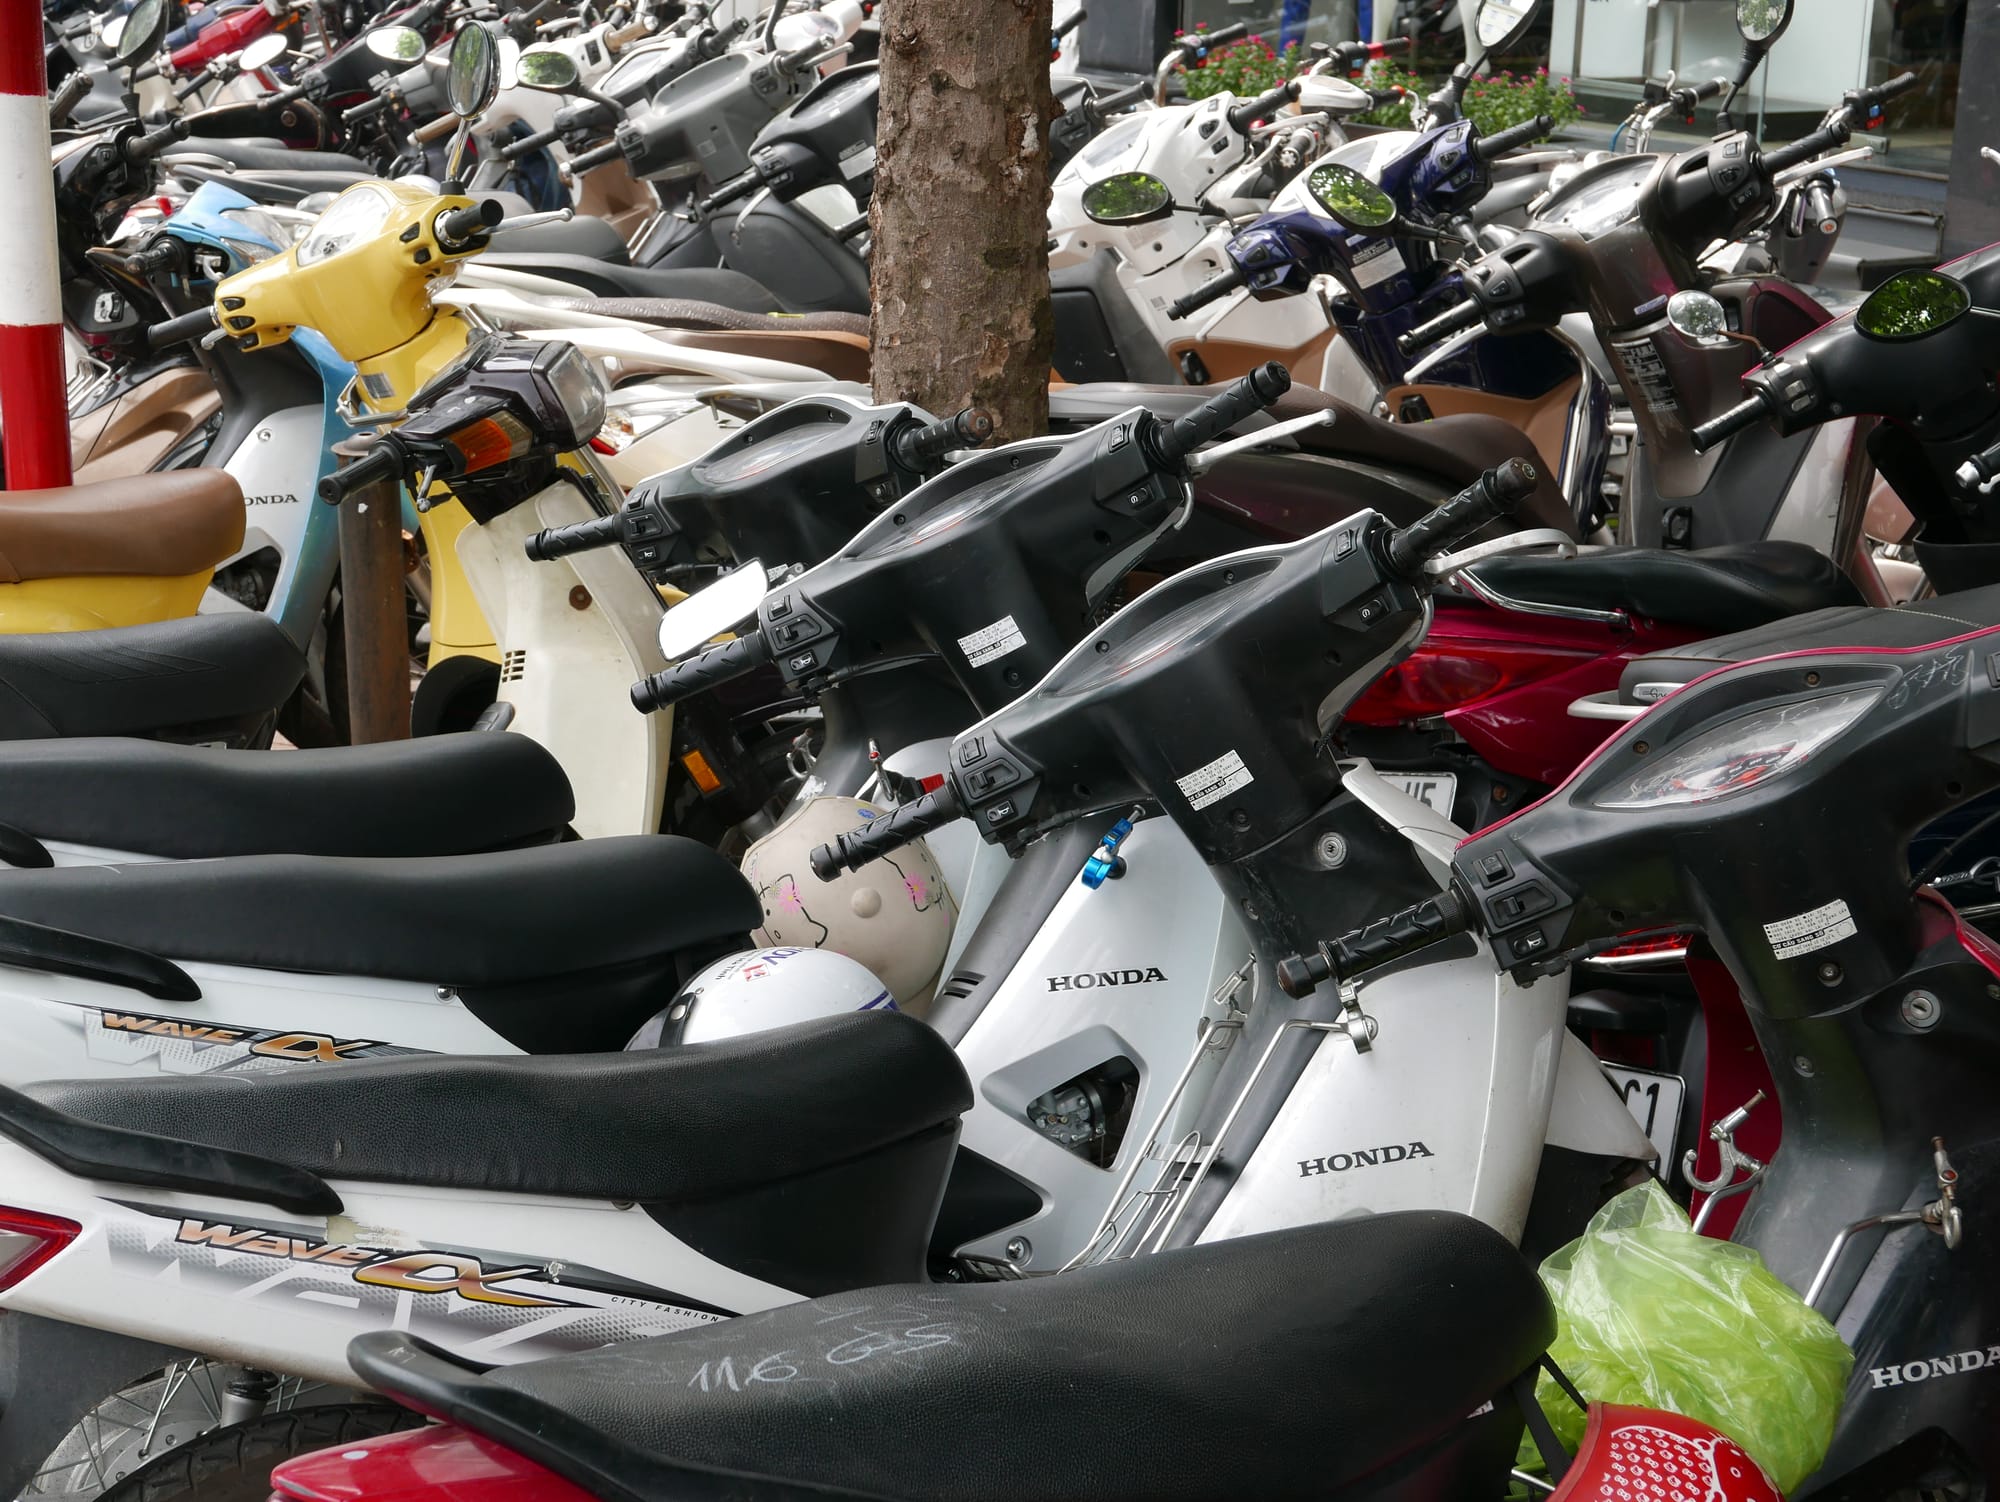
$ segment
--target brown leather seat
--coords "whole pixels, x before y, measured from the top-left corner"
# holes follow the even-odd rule
[[[68,487],[0,493],[0,584],[76,576],[136,575],[166,577],[189,575],[214,567],[241,547],[245,529],[244,501],[237,481],[223,470],[184,469],[103,480]]]

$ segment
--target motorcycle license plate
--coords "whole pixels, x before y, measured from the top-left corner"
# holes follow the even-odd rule
[[[1401,773],[1381,772],[1383,780],[1408,795],[1425,803],[1446,819],[1452,818],[1457,779],[1455,774],[1429,773]]]
[[[1674,1150],[1685,1091],[1684,1082],[1680,1076],[1603,1063],[1602,1068],[1622,1095],[1629,1111],[1652,1143],[1658,1155],[1660,1177],[1669,1182],[1676,1169]]]

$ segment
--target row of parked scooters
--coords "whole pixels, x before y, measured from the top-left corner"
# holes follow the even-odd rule
[[[1065,82],[1051,229],[1059,340],[1051,435],[994,446],[984,412],[935,413],[870,394],[865,312],[875,96],[870,17],[846,0],[731,19],[714,6],[221,10],[179,36],[158,0],[50,20],[54,159],[80,484],[0,506],[0,736],[0,1000],[0,1492],[138,1499],[286,1496],[754,1497],[1774,1497],[1754,1456],[1688,1415],[1597,1405],[1573,1455],[1535,1395],[1556,1323],[1534,1265],[1649,1170],[1834,1323],[1856,1360],[1810,1497],[1977,1497],[2000,1470],[2000,1304],[1987,1261],[1998,948],[1980,932],[2000,766],[1998,534],[2000,257],[1895,276],[1842,316],[1811,286],[1838,230],[1838,167],[1906,79],[1851,94],[1802,140],[1766,151],[1745,131],[1653,155],[1652,128],[1741,88],[1792,18],[1785,0],[1742,0],[1737,76],[1656,90],[1608,154],[1534,148],[1546,121],[1483,137],[1459,112],[1470,64],[1417,104],[1417,130],[1346,136],[1375,46],[1330,46],[1273,96],[1172,101],[1199,37],[1119,94]],[[410,742],[348,747],[337,513],[401,489],[409,539],[407,646],[423,667]],[[1483,0],[1473,34],[1498,56],[1534,22],[1534,0]]]

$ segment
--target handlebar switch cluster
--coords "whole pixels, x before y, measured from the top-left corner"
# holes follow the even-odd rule
[[[1503,836],[1492,841],[1491,848],[1466,847],[1457,863],[1461,876],[1461,890],[1478,907],[1483,927],[1502,965],[1532,964],[1555,950],[1560,944],[1569,903],[1560,886]]]
[[[960,737],[952,752],[952,783],[968,813],[987,831],[988,836],[1024,827],[1039,786],[1037,773],[990,732],[975,732]]]

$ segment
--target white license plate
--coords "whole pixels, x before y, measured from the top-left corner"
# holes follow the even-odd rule
[[[1677,1169],[1673,1155],[1685,1091],[1684,1080],[1679,1076],[1603,1063],[1602,1068],[1622,1095],[1630,1112],[1652,1143],[1658,1155],[1660,1177],[1670,1182]]]
[[[1381,779],[1404,793],[1425,803],[1446,819],[1452,818],[1457,779],[1455,774],[1380,772]]]

